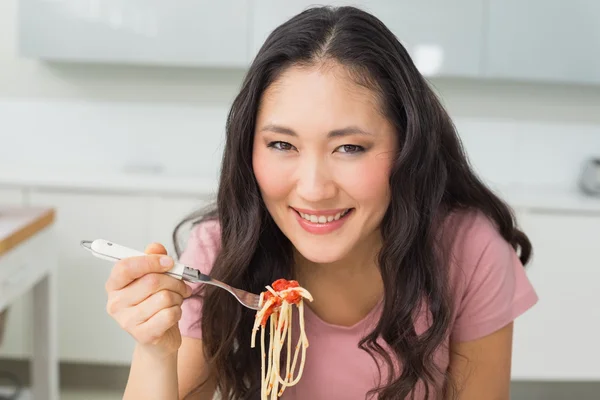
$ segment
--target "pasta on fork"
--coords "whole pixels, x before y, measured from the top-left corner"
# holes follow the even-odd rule
[[[256,344],[256,334],[260,328],[261,332],[261,400],[275,399],[283,394],[285,388],[297,384],[301,377],[305,363],[306,351],[309,344],[305,333],[304,316],[304,299],[312,301],[312,296],[307,290],[299,286],[298,282],[293,280],[279,279],[270,286],[266,286],[267,290],[261,293],[259,305],[261,309],[257,312],[252,332],[251,347],[254,348]],[[295,347],[294,355],[292,360],[292,335],[293,305],[297,305],[299,317],[299,340]],[[281,354],[283,349],[287,350],[286,355],[285,376],[281,377],[282,368],[281,363]],[[265,349],[265,332],[267,323],[269,323],[270,341],[268,348],[268,355]],[[300,355],[300,359],[297,374],[293,377]]]

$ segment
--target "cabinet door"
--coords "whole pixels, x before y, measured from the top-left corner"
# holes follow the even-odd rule
[[[31,310],[31,295],[27,294],[10,304],[9,308],[5,317],[5,327],[1,345],[0,346],[0,357],[21,358],[26,357],[30,348],[31,348],[29,339],[31,338],[30,332],[26,333],[28,309]],[[22,189],[4,188],[0,188],[0,207],[5,206],[19,206],[24,205],[24,197]]]
[[[489,15],[489,31],[486,46],[485,74],[490,77],[499,78],[513,78],[521,80],[529,80],[586,83],[600,83],[600,2],[596,0],[490,0]]]
[[[162,244],[166,247],[169,254],[174,255],[174,243],[172,234],[176,225],[189,215],[205,207],[209,202],[209,198],[197,197],[192,197],[188,198],[182,197],[156,197],[152,199],[151,217],[150,221],[151,225],[149,232],[151,236],[151,242],[158,242]],[[189,224],[182,227],[181,233],[178,237],[178,243],[181,250],[186,247],[189,231]]]
[[[18,206],[23,205],[24,201],[24,195],[22,189],[0,187],[0,206]]]
[[[30,204],[56,207],[55,235],[59,246],[58,293],[59,335],[60,360],[76,362],[129,364],[134,346],[134,340],[106,312],[106,295],[104,285],[114,264],[97,258],[79,245],[81,240],[107,239],[131,248],[143,250],[148,241],[148,234],[150,211],[150,201],[147,197],[41,191],[32,191]]]
[[[380,0],[330,1],[317,2],[326,5],[354,5],[372,13],[384,22],[407,49],[420,71],[427,76],[478,76],[481,71],[481,55],[483,32],[484,0],[458,0],[450,2],[443,0],[424,0],[420,1],[408,0]],[[256,0],[252,12],[252,54],[255,55],[271,31],[286,20],[316,3],[308,0],[288,2],[273,0]]]
[[[512,375],[515,380],[600,380],[600,366],[594,356],[600,354],[600,301],[598,295],[600,287],[600,262],[598,248],[600,237],[600,215],[576,215],[530,212],[521,214],[521,223],[525,232],[532,240],[534,256],[527,272],[540,298],[540,302],[515,322],[515,331]]]
[[[179,0],[174,2],[158,0],[66,1],[22,0],[19,4],[19,42],[21,53],[26,56],[56,60],[119,63],[233,67],[248,65],[248,0]]]

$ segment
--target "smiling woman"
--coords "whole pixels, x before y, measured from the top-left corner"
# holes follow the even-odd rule
[[[181,318],[176,331],[168,324],[161,325],[171,336],[140,347],[132,363],[131,398],[172,398],[143,386],[148,379],[165,390],[177,388],[180,397],[209,399],[216,388],[224,399],[264,399],[271,385],[285,387],[281,399],[462,399],[509,399],[512,321],[536,303],[537,297],[523,270],[531,251],[530,241],[518,228],[510,209],[483,184],[471,169],[451,120],[399,41],[378,19],[356,8],[322,8],[307,9],[273,31],[256,57],[231,108],[216,206],[198,219],[180,260],[223,282],[258,294],[278,279],[295,280],[314,300],[295,309],[284,306],[264,334],[270,342],[269,358],[256,346],[252,335],[272,304],[258,314],[242,308],[228,293],[197,285],[192,286],[194,295],[181,300]],[[285,339],[306,349],[301,379],[292,366],[298,351],[280,343]]]
[[[529,257],[530,245],[525,235],[517,230],[509,208],[478,180],[470,169],[450,120],[400,44],[378,20],[354,8],[315,8],[298,15],[274,31],[257,57],[231,110],[217,206],[211,217],[220,229],[211,240],[219,245],[212,261],[212,249],[193,238],[182,256],[191,263],[204,263],[217,278],[257,293],[277,278],[295,279],[315,297],[305,311],[309,347],[303,379],[282,395],[291,398],[327,398],[362,399],[370,393],[382,399],[404,398],[414,393],[417,399],[451,397],[460,391],[461,399],[507,396],[510,377],[510,322],[538,300],[521,267]],[[235,306],[226,296],[207,288],[203,299],[188,299],[183,303],[182,334],[201,340],[219,390],[232,398],[247,398],[258,389],[260,354],[254,353],[245,336],[253,323],[252,316]],[[485,353],[484,362],[473,356],[468,363],[453,354],[473,354],[472,346]],[[190,328],[193,321],[201,321],[201,329]]]

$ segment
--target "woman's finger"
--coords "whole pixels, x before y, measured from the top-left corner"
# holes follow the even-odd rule
[[[126,258],[116,263],[105,285],[107,292],[121,289],[125,287],[135,280],[145,275],[152,273],[163,273],[169,271],[175,263],[171,257],[164,255],[146,255]]]
[[[181,307],[177,305],[167,308],[162,309],[145,322],[137,326],[135,330],[135,335],[140,343],[153,343],[164,335],[165,332],[177,324],[181,317],[182,313]]]
[[[137,324],[141,324],[147,321],[162,310],[176,306],[181,306],[183,301],[183,297],[177,293],[167,290],[163,290],[154,294],[135,307]]]
[[[118,321],[122,328],[129,332],[133,332],[138,329],[138,327],[149,320],[164,309],[167,309],[175,306],[180,307],[183,301],[182,297],[176,293],[164,290],[156,293],[135,307],[123,308],[114,314],[114,318]]]
[[[156,293],[164,290],[173,292],[184,298],[189,297],[192,293],[192,288],[180,280],[165,274],[150,273],[136,280],[124,288],[113,292],[109,292],[107,304],[107,311],[111,316],[126,308],[133,307],[141,303]]]
[[[163,245],[159,243],[151,243],[146,247],[145,252],[147,254],[159,254],[166,255],[167,251]]]

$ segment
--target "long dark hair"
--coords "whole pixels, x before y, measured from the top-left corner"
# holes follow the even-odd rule
[[[360,342],[360,347],[374,357],[379,356],[390,366],[386,385],[373,389],[380,399],[396,399],[409,397],[419,382],[424,382],[427,393],[432,393],[438,380],[433,355],[447,337],[453,309],[445,259],[435,251],[441,216],[457,210],[472,209],[482,212],[494,222],[502,236],[518,251],[522,264],[527,263],[532,248],[525,234],[518,230],[511,209],[490,191],[472,171],[450,118],[413,63],[406,50],[379,19],[354,7],[321,7],[307,9],[275,29],[267,39],[250,67],[240,92],[234,101],[226,124],[226,139],[216,207],[200,220],[217,218],[221,228],[221,248],[212,270],[213,277],[257,294],[279,277],[292,278],[293,260],[292,245],[277,227],[264,205],[252,168],[252,148],[257,111],[263,92],[291,65],[315,65],[332,61],[344,66],[358,83],[368,87],[378,94],[383,112],[395,128],[400,144],[390,176],[391,202],[381,225],[383,244],[378,259],[384,285],[384,299],[381,317],[375,329]],[[249,346],[255,313],[239,306],[231,296],[223,291],[205,288],[201,323],[205,353],[217,380],[218,388],[224,398],[235,399],[253,398],[260,389],[260,350]],[[424,298],[432,321],[429,329],[420,335],[415,331],[414,319]],[[394,352],[389,354],[375,341],[381,337]],[[403,367],[400,375],[394,374],[394,361],[399,361]]]

